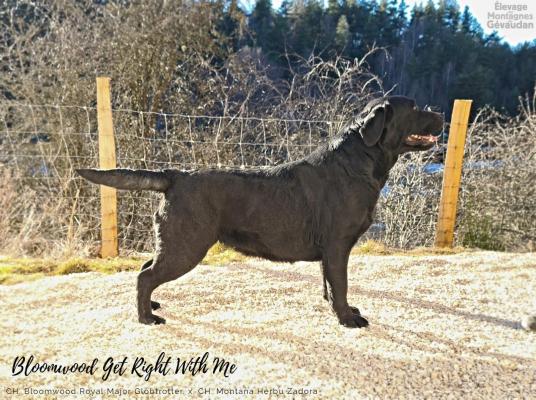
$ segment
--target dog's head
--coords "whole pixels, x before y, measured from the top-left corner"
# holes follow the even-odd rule
[[[359,132],[366,146],[370,147],[377,145],[396,154],[400,154],[411,151],[421,151],[431,149],[442,132],[444,123],[443,115],[428,109],[420,110],[416,105],[415,101],[409,98],[401,96],[390,96],[371,101],[364,109],[359,128]]]

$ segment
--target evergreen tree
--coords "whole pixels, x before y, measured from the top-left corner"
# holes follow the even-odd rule
[[[387,48],[391,58],[379,55],[369,61],[374,72],[382,76],[386,87],[396,86],[395,92],[417,98],[418,102],[438,105],[447,111],[455,97],[467,97],[475,100],[475,106],[491,104],[514,113],[517,106],[517,98],[520,94],[533,92],[536,73],[536,41],[511,49],[495,32],[487,36],[466,6],[461,13],[457,0],[427,0],[424,4],[416,3],[408,17],[406,0],[329,0],[324,8],[323,0],[285,0],[276,14],[272,11],[270,0],[258,0],[248,21],[257,43],[266,54],[277,62],[277,55],[288,51],[307,57],[313,53],[327,59],[339,54],[349,58],[362,57],[373,44]],[[230,33],[237,28],[229,28]]]
[[[407,5],[405,1],[406,0],[401,0],[401,1],[398,6],[397,11],[396,20],[396,27],[398,36],[401,36],[403,32],[407,25],[407,17],[406,15],[408,6]]]
[[[347,19],[345,15],[341,15],[339,18],[336,29],[336,34],[335,38],[336,46],[341,50],[345,48],[347,44],[350,37],[349,25]]]
[[[461,28],[462,32],[480,38],[483,36],[483,31],[481,27],[476,20],[471,14],[468,6],[465,6],[461,19]]]
[[[329,43],[329,39],[324,36],[322,20],[323,20],[324,10],[319,0],[308,0],[302,8],[300,3],[294,3],[298,6],[292,14],[293,21],[291,25],[291,46],[294,51],[303,56],[307,57],[315,51],[323,48]]]
[[[341,7],[338,0],[328,0],[327,13],[329,15],[335,17],[333,18],[338,18],[341,12]]]
[[[270,37],[273,30],[273,13],[271,0],[257,0],[253,11],[250,17],[250,25],[255,37],[256,44],[261,47],[266,48],[270,48]]]
[[[218,25],[218,29],[223,35],[229,39],[229,43],[233,51],[237,51],[244,40],[243,26],[246,20],[246,16],[239,7],[236,0],[230,0],[225,6],[224,16]]]

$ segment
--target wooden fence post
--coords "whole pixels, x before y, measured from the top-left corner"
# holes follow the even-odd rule
[[[106,77],[97,77],[97,109],[99,140],[99,167],[102,169],[109,169],[116,168],[116,157],[111,105],[111,99],[110,78]],[[117,196],[116,189],[101,185],[101,257],[118,257],[117,211]]]
[[[436,231],[435,246],[440,247],[452,247],[454,238],[454,230],[456,218],[458,196],[460,184],[465,142],[468,122],[472,100],[455,100],[451,120],[445,164],[440,204]]]

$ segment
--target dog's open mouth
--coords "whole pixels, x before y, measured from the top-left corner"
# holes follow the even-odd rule
[[[406,137],[405,142],[406,145],[414,147],[429,146],[431,146],[438,141],[439,136],[429,135],[413,134]]]

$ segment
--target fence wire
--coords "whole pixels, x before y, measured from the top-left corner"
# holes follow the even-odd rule
[[[48,105],[34,105],[11,103],[0,106],[0,162],[3,168],[3,181],[5,189],[21,200],[14,208],[11,203],[10,226],[4,228],[15,233],[26,232],[22,241],[18,241],[22,252],[47,252],[54,248],[77,248],[82,246],[92,253],[98,249],[100,236],[100,202],[98,186],[89,184],[76,175],[75,168],[98,167],[98,140],[96,108]],[[218,117],[146,112],[119,109],[113,112],[118,167],[154,169],[175,168],[189,170],[208,167],[245,169],[257,167],[267,167],[300,158],[308,154],[321,142],[336,133],[342,127],[342,122],[246,117]],[[152,216],[159,201],[159,195],[151,192],[130,192],[118,191],[119,247],[124,251],[152,251]],[[4,202],[13,201],[12,196],[5,196]]]
[[[7,102],[0,104],[0,157],[2,194],[0,198],[0,250],[24,254],[49,254],[69,252],[96,254],[100,245],[100,199],[98,186],[90,184],[77,176],[74,169],[98,166],[97,112],[95,107],[36,105]],[[310,153],[321,143],[337,133],[351,121],[338,121],[262,118],[246,116],[228,116],[222,117],[146,112],[118,109],[113,112],[118,167],[156,169],[175,168],[187,170],[203,168],[247,168],[267,167],[298,159]],[[432,245],[441,188],[442,168],[445,146],[441,143],[433,152],[404,155],[392,171],[377,208],[376,221],[365,237],[383,241],[389,246],[404,247]],[[122,253],[153,251],[152,217],[161,196],[151,192],[132,192],[118,191],[119,241]],[[467,189],[475,187],[474,183],[505,169],[506,159],[527,158],[528,154],[512,146],[510,153],[498,156],[497,149],[513,136],[505,131],[499,144],[487,143],[481,138],[494,126],[476,124],[470,128],[466,156],[471,159],[464,170],[462,189],[462,205],[477,201],[467,193]],[[526,233],[525,226],[511,228]],[[529,174],[521,178],[528,179],[534,176]]]

